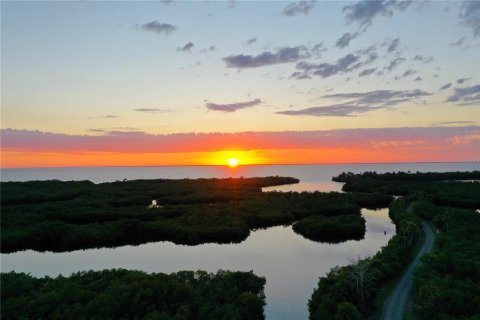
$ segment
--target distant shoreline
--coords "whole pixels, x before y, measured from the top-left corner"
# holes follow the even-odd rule
[[[356,163],[352,162],[328,163],[314,163],[296,164],[292,163],[264,164],[249,164],[241,165],[236,168],[232,169],[225,165],[199,165],[201,164],[193,165],[157,165],[147,166],[143,165],[133,166],[95,166],[69,166],[61,167],[57,166],[51,167],[16,167],[0,168],[0,170],[12,170],[35,169],[68,169],[91,168],[150,168],[181,167],[216,167],[227,168],[233,171],[243,167],[264,166],[314,166],[323,165],[327,166],[336,165],[381,165],[404,164],[480,164],[480,161],[464,161],[454,162],[432,161],[417,161],[415,162],[360,162]]]

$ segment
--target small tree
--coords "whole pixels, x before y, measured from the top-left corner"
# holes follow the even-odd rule
[[[411,244],[416,234],[417,234],[421,231],[420,230],[417,224],[412,221],[406,220],[401,220],[399,226],[399,233],[403,234],[402,235],[404,248],[405,247],[409,247]]]
[[[371,258],[362,259],[358,256],[356,260],[352,260],[351,269],[351,276],[355,282],[355,287],[357,292],[360,296],[360,301],[363,307],[365,300],[365,290],[372,279],[372,275],[370,271]]]

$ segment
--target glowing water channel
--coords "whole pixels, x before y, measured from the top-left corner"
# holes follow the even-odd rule
[[[114,248],[80,250],[63,253],[42,253],[29,250],[15,253],[1,255],[1,272],[11,271],[24,272],[37,276],[56,276],[60,274],[68,275],[74,272],[91,269],[96,270],[115,268],[135,269],[150,272],[161,272],[168,273],[183,270],[195,270],[200,269],[215,273],[218,269],[246,271],[253,270],[255,274],[266,277],[267,281],[265,291],[267,304],[266,309],[267,319],[307,319],[307,302],[310,297],[319,277],[324,275],[334,266],[347,264],[358,255],[363,257],[375,254],[393,235],[395,228],[388,217],[388,209],[374,211],[365,209],[361,211],[367,222],[367,231],[364,239],[360,241],[349,241],[339,244],[327,244],[310,241],[293,232],[291,226],[280,226],[254,231],[244,242],[237,244],[207,244],[195,246],[176,245],[170,242],[160,242]]]

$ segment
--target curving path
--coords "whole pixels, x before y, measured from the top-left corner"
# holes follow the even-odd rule
[[[421,257],[432,249],[434,241],[434,233],[430,226],[424,221],[422,221],[422,229],[425,235],[425,240],[420,250],[404,274],[391,295],[387,300],[382,313],[381,319],[390,320],[402,320],[404,315],[406,302],[407,302],[412,285],[412,279],[413,273],[420,261]]]

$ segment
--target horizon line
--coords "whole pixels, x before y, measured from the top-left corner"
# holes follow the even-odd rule
[[[336,162],[322,163],[283,163],[261,164],[240,164],[234,168],[229,167],[227,164],[203,164],[181,165],[129,165],[117,166],[113,165],[109,166],[63,166],[41,167],[0,167],[0,171],[5,170],[37,169],[60,169],[89,168],[145,168],[178,167],[220,167],[227,168],[231,170],[235,170],[241,167],[264,166],[302,166],[325,165],[370,165],[393,164],[449,164],[447,163],[456,164],[464,163],[466,164],[470,163],[472,164],[476,163],[480,164],[480,161],[473,160],[471,161],[416,161],[394,162],[342,162],[334,163]]]

